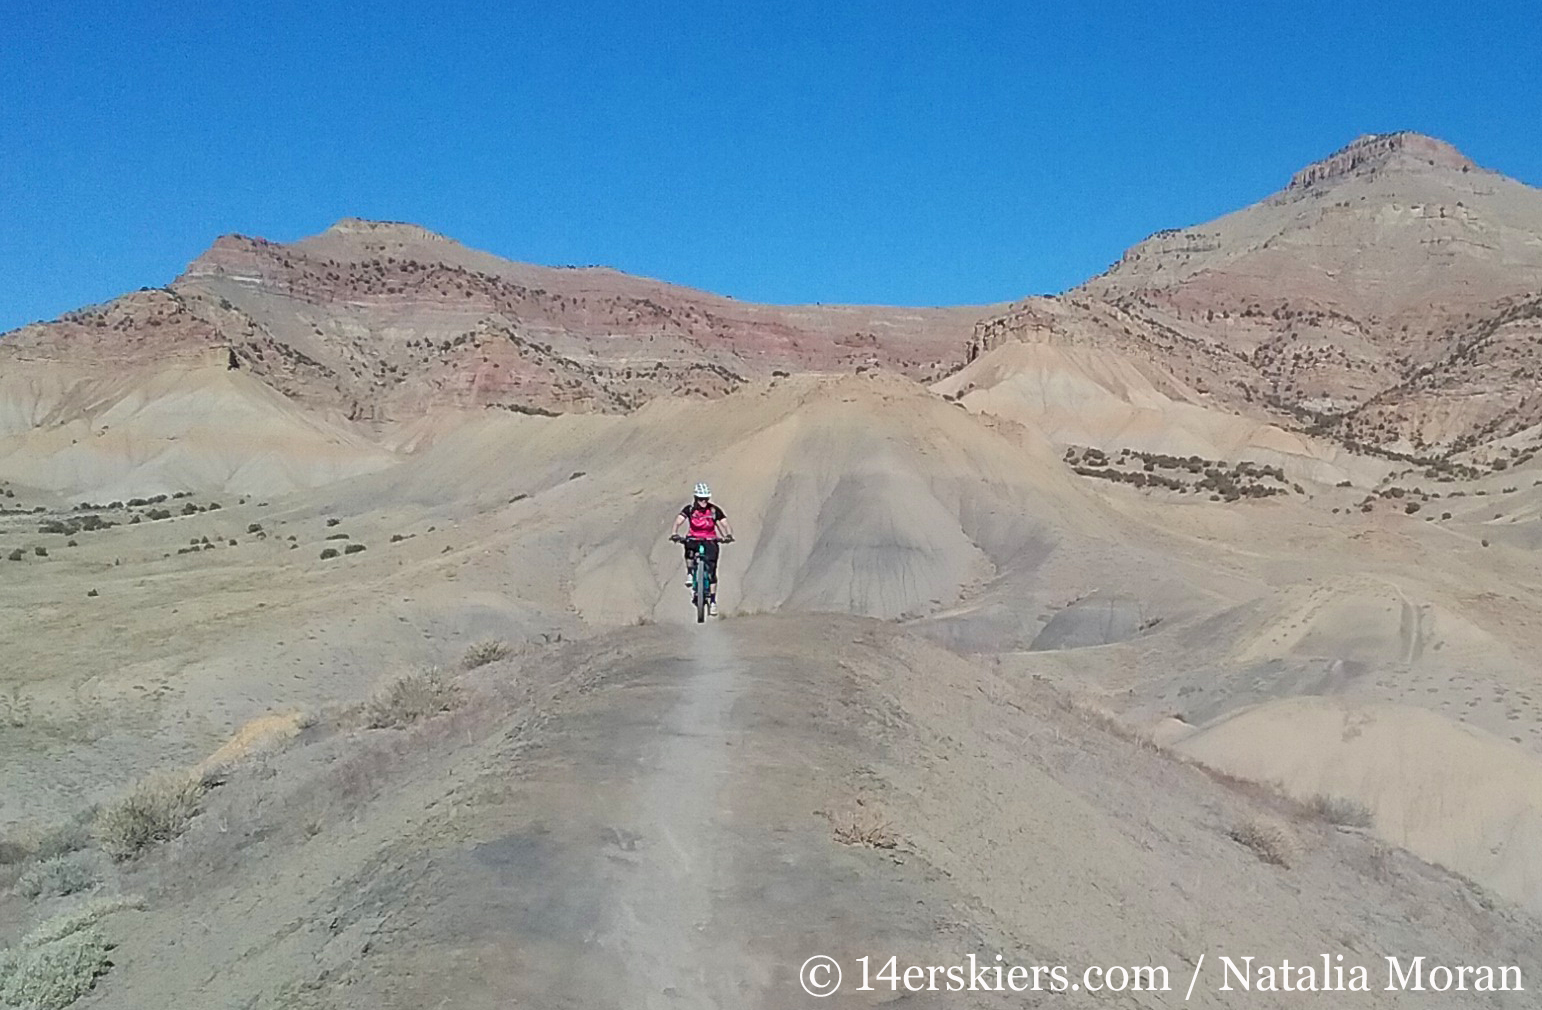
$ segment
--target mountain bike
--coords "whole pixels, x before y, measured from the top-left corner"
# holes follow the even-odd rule
[[[692,580],[692,597],[696,607],[698,623],[704,623],[713,588],[706,556],[706,545],[712,541],[699,538],[672,535],[670,541],[684,544],[692,550],[692,557],[690,569]],[[714,541],[720,545],[732,542],[731,536]]]

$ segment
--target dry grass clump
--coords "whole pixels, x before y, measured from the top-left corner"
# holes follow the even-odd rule
[[[853,813],[844,816],[831,818],[834,837],[841,844],[888,850],[896,848],[899,842],[898,834],[883,820],[875,816],[863,816]]]
[[[203,780],[194,774],[183,772],[157,775],[145,780],[124,798],[102,809],[96,817],[93,834],[101,848],[114,859],[120,861],[131,858],[150,846],[173,839],[182,833],[197,813],[205,788]]]
[[[1314,795],[1306,804],[1308,811],[1317,818],[1331,824],[1359,828],[1370,828],[1374,821],[1373,813],[1366,805],[1352,798],[1328,795],[1319,793]]]
[[[486,639],[471,645],[466,651],[462,660],[462,665],[466,670],[474,669],[507,658],[513,651],[510,645],[505,641],[497,639]]]
[[[29,898],[64,896],[90,890],[102,882],[100,868],[92,854],[87,852],[72,852],[41,859],[27,867],[19,877],[15,886],[18,893]]]
[[[428,668],[402,677],[370,702],[367,710],[368,724],[371,728],[388,728],[403,727],[453,709],[460,699],[459,687],[447,680],[438,668]]]
[[[127,908],[143,906],[141,899],[121,898],[96,900],[47,921],[25,936],[15,948],[0,951],[0,1005],[38,1010],[63,1010],[93,988],[96,979],[105,974],[111,965],[108,955],[111,945],[97,924],[106,915]]]
[[[1251,817],[1236,824],[1228,833],[1232,839],[1252,851],[1264,862],[1288,868],[1294,860],[1297,850],[1296,839],[1282,824],[1258,817]]]
[[[226,778],[235,766],[254,757],[277,751],[315,721],[313,716],[297,711],[270,713],[259,716],[242,725],[232,737],[196,766],[195,771],[209,785],[215,780]]]

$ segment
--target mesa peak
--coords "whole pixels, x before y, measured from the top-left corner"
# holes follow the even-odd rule
[[[1447,141],[1412,131],[1395,132],[1364,135],[1325,158],[1311,164],[1299,171],[1292,178],[1285,192],[1297,192],[1331,184],[1350,177],[1375,173],[1393,166],[1419,168],[1441,168],[1465,172],[1479,167]]]

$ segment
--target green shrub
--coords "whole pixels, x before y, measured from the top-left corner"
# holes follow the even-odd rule
[[[23,560],[24,554],[23,549],[17,548],[10,552],[7,558],[12,561],[19,561]]]
[[[74,852],[39,860],[32,864],[20,875],[15,886],[19,893],[28,898],[64,896],[89,890],[99,885],[102,879],[97,863],[90,852]]]
[[[22,938],[15,948],[0,951],[0,1005],[37,1010],[63,1010],[93,988],[96,979],[105,974],[112,965],[107,955],[112,946],[96,923],[110,914],[129,908],[143,907],[143,899],[118,897],[96,899],[46,921]]]
[[[59,939],[29,948],[0,952],[0,1004],[30,1010],[62,1010],[93,989],[96,979],[108,972],[110,947],[99,927],[88,926]]]
[[[367,548],[362,544],[353,543],[348,545],[344,549],[344,554],[351,555],[364,551]]]
[[[109,856],[120,861],[131,858],[153,845],[173,839],[182,833],[198,812],[204,789],[200,778],[188,773],[171,773],[151,777],[137,786],[123,799],[104,808],[97,816],[93,830],[98,843]]]
[[[327,560],[338,557],[339,553],[336,549],[330,548],[326,548],[321,552],[320,557],[321,560]]]

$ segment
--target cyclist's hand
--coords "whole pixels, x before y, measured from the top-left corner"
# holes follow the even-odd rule
[[[684,538],[676,534],[672,534],[668,537],[670,541],[678,543],[683,542]]]
[[[723,543],[730,543],[734,542],[735,538],[731,535],[726,535],[722,540]]]

